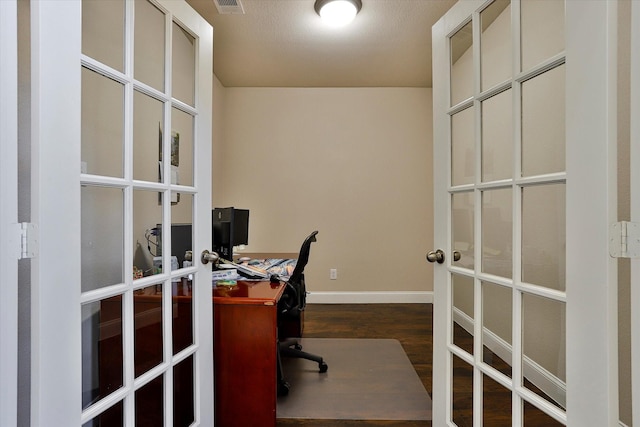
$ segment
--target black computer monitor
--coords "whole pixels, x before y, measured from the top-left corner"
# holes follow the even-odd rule
[[[237,209],[233,207],[228,207],[224,208],[214,208],[212,212],[212,238],[214,251],[218,253],[222,258],[229,260],[233,260],[233,247],[244,244],[248,244],[249,210],[245,209]]]
[[[184,223],[186,224],[171,224],[171,255],[176,256],[178,263],[178,267],[182,269],[186,251],[192,251],[192,224]],[[157,229],[158,243],[157,254],[159,257],[162,253],[162,225],[157,223]]]

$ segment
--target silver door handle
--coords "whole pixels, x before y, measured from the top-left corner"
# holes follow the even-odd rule
[[[210,252],[206,249],[202,252],[201,256],[201,260],[202,264],[209,264],[207,263],[211,262],[215,265],[214,266],[218,264],[220,259],[218,253],[214,252]]]
[[[432,263],[435,262],[441,264],[443,263],[445,259],[445,255],[443,251],[440,249],[436,249],[438,250],[428,252],[426,256],[427,261]]]

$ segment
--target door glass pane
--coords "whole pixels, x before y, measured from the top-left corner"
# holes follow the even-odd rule
[[[471,192],[457,193],[452,195],[452,245],[454,251],[459,251],[461,255],[460,260],[455,262],[456,266],[474,269],[474,194]]]
[[[482,271],[487,273],[509,278],[512,278],[512,195],[511,188],[503,189],[484,191],[482,197]]]
[[[511,9],[509,0],[497,0],[481,12],[480,16],[482,29],[481,38],[481,42],[482,90],[485,90],[510,78],[512,66],[511,54],[512,50],[511,41]]]
[[[135,392],[135,427],[155,427],[164,425],[163,416],[164,411],[163,402],[163,376],[159,376],[142,387]]]
[[[81,186],[81,193],[81,290],[85,292],[106,286],[124,282],[124,195],[122,189],[105,187],[89,186]]]
[[[122,296],[118,295],[98,302],[83,304],[81,308],[82,324],[82,409],[84,409],[115,391],[123,386],[123,340],[122,317]]]
[[[186,427],[191,425],[194,420],[194,384],[193,377],[194,373],[193,356],[190,356],[175,366],[173,372],[173,400],[174,408],[173,427]]]
[[[522,176],[528,176],[558,172],[563,172],[565,168],[565,66],[562,65],[524,82],[522,88]],[[531,2],[535,3],[553,3],[551,2]]]
[[[161,254],[160,236],[162,223],[162,193],[151,191],[135,190],[133,198],[133,241],[134,259],[133,257],[134,273],[139,273],[135,278],[152,275],[162,271],[162,262],[160,258]]]
[[[483,426],[500,427],[512,427],[512,406],[511,402],[512,396],[512,392],[495,381],[488,376],[483,375],[482,379],[483,397]]]
[[[192,251],[193,234],[192,225],[194,220],[193,213],[193,194],[183,194],[172,192],[171,216],[172,220],[171,245],[171,255],[176,257],[178,269],[184,267],[185,256],[187,251]],[[187,267],[192,265],[189,261]]]
[[[194,182],[193,177],[194,167],[193,169],[194,155],[194,116],[172,107],[171,161],[172,179],[171,183],[183,185],[192,186]]]
[[[133,142],[134,148],[133,159],[134,163],[133,172],[134,179],[155,182],[159,182],[162,170],[160,162],[163,132],[163,103],[154,98],[140,92],[136,91],[134,95],[134,114],[133,125],[134,137]]]
[[[471,277],[454,274],[452,276],[452,294],[453,312],[452,316],[453,322],[452,328],[453,332],[452,343],[469,353],[473,355],[474,310],[474,281]]]
[[[147,0],[139,0],[134,2],[135,8],[134,40],[135,44],[134,49],[134,75],[136,79],[160,91],[164,91],[165,67],[165,14]]]
[[[455,105],[473,95],[473,74],[472,23],[469,22],[450,38],[451,62],[451,105]]]
[[[189,105],[194,106],[195,80],[195,40],[193,36],[176,23],[174,21],[172,36],[173,41],[172,60],[172,96]]]
[[[529,294],[523,294],[522,298],[523,326],[523,385],[530,390],[561,408],[565,408],[566,394],[566,372],[565,303]]]
[[[173,327],[172,331],[173,341],[173,355],[193,344],[193,328],[192,275],[172,278],[172,317]],[[171,212],[173,222],[171,236],[171,254],[176,257],[177,265],[180,268],[192,266],[192,262],[185,259],[187,251],[193,252],[193,232],[192,228],[193,220],[193,194],[176,194],[173,198],[180,201],[176,203],[172,203]]]
[[[473,367],[465,362],[457,356],[452,355],[452,375],[453,379],[452,396],[452,421],[458,426],[473,426]]]
[[[511,378],[512,373],[511,363],[512,346],[512,290],[507,287],[483,281],[482,286],[483,355],[483,362],[491,366]]]
[[[474,121],[473,108],[468,108],[452,116],[451,121],[451,175],[452,186],[474,183],[475,160]]]
[[[176,354],[193,344],[193,296],[192,279],[190,275],[180,277],[177,281],[172,283],[172,336],[173,354]]]
[[[565,425],[557,421],[533,405],[527,402],[524,402],[523,407],[523,427],[561,427]]]
[[[81,136],[81,170],[85,173],[104,176],[123,177],[124,99],[124,85],[87,69],[82,67]]]
[[[155,284],[150,286],[134,291],[134,321],[135,335],[134,350],[135,376],[137,377],[163,362],[163,336],[162,313],[162,293],[157,291],[163,285],[159,284]]]
[[[101,0],[82,0],[82,53],[95,59],[121,72],[124,72],[124,44],[125,4],[124,0],[105,1]]]
[[[513,137],[512,90],[506,90],[482,102],[482,181],[490,181],[513,178]]]
[[[563,291],[565,290],[565,242],[566,238],[565,215],[565,184],[554,184],[526,187],[522,189],[522,281]]]
[[[123,402],[119,401],[100,415],[82,425],[82,427],[98,427],[105,426],[120,427],[124,426],[123,415]]]
[[[562,52],[565,46],[564,23],[565,18],[564,9],[564,0],[548,0],[546,1],[522,1],[520,6],[521,10],[521,46],[522,70],[525,71],[556,54]]]

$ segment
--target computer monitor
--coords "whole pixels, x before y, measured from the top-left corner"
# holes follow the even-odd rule
[[[212,238],[214,251],[218,253],[222,258],[229,260],[233,260],[233,247],[239,245],[248,244],[249,210],[245,209],[237,209],[233,207],[227,207],[223,208],[214,208],[212,212]]]
[[[185,223],[187,224],[171,224],[171,255],[176,256],[178,263],[178,267],[182,269],[186,251],[192,251],[192,224]],[[162,225],[157,223],[158,246],[157,255],[160,256],[162,252],[161,250],[162,246]]]
[[[172,255],[177,257],[179,268],[183,267],[183,263],[185,259],[185,253],[188,251],[192,251],[193,247],[192,242],[192,224],[172,224],[171,229],[171,247]]]

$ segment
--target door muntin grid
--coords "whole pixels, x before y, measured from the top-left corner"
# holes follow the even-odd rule
[[[176,222],[195,225],[197,194],[195,183],[195,131],[198,112],[196,107],[197,37],[160,4],[146,0],[103,2],[83,0],[83,13],[83,93],[92,94],[83,100],[83,173],[81,177],[83,209],[83,244],[93,251],[82,259],[83,427],[107,422],[111,425],[161,425],[167,413],[173,413],[173,425],[190,425],[196,418],[194,364],[198,349],[194,334],[196,322],[195,304],[178,304],[181,295],[189,292],[194,302],[197,296],[189,283],[197,278],[197,269],[188,264],[172,265],[172,226]],[[171,92],[174,73],[191,73],[182,86],[176,84],[178,100]],[[101,19],[119,24],[112,33],[104,30]],[[172,331],[178,328],[177,318],[186,329],[178,341]],[[189,226],[189,238],[194,242],[194,229]],[[181,62],[172,66],[172,57]]]
[[[517,396],[513,424],[518,425],[533,414],[566,424],[565,402],[566,398],[564,321],[566,300],[564,289],[564,184],[564,76],[563,33],[556,16],[552,21],[556,25],[546,41],[530,29],[549,13],[563,12],[563,2],[528,2],[554,4],[548,7],[521,7],[521,2],[495,1],[478,10],[449,35],[450,78],[450,167],[449,181],[450,249],[469,248],[458,236],[472,234],[474,260],[471,264],[449,263],[449,282],[451,331],[449,338],[450,357],[474,362],[473,405],[466,405],[467,415],[454,401],[460,397],[449,395],[450,420],[469,418],[480,424],[482,418],[483,380],[499,383],[505,394]],[[535,328],[544,320],[556,326],[552,335]],[[462,231],[456,230],[471,211],[474,223]],[[449,362],[453,384],[460,365]],[[461,205],[465,197],[473,200],[462,214]],[[534,341],[542,345],[536,357],[531,345]],[[459,271],[467,278],[463,292]],[[471,276],[458,268],[472,268]],[[545,238],[551,239],[547,245],[539,243]],[[501,312],[509,319],[499,319]],[[473,344],[469,352],[469,335]],[[474,91],[469,93],[470,81]]]

